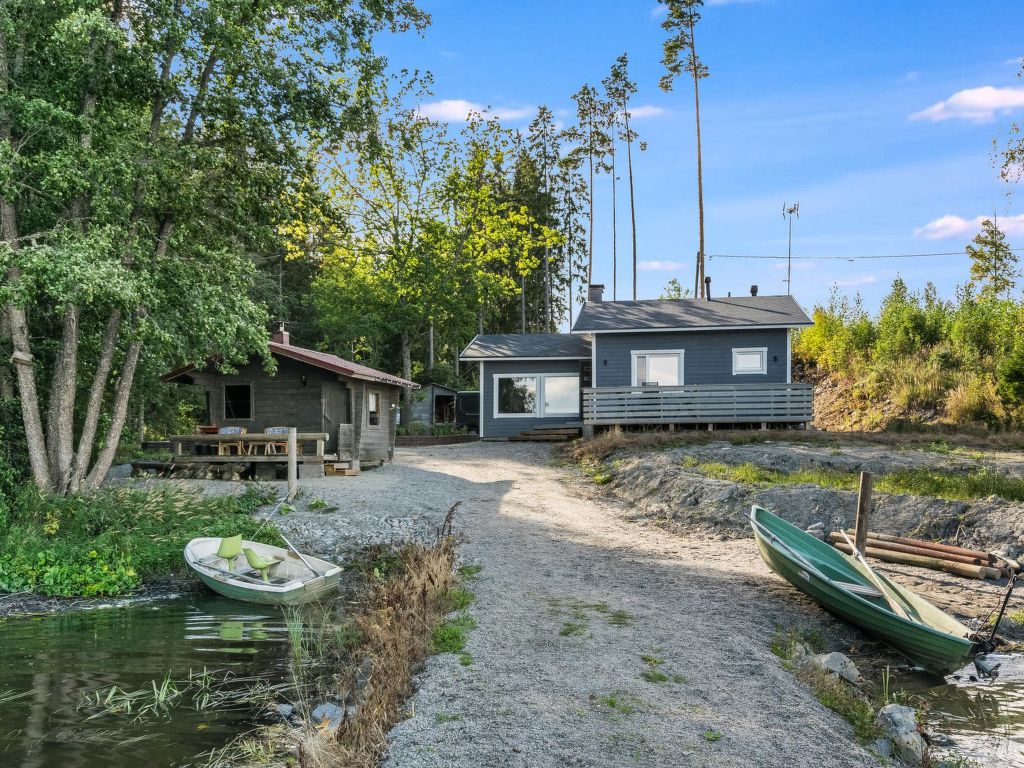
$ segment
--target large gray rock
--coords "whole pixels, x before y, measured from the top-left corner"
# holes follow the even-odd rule
[[[913,766],[924,765],[928,746],[918,728],[914,709],[896,704],[888,704],[877,713],[875,722],[881,731],[892,744],[895,754],[903,763]]]
[[[842,653],[836,652],[830,652],[807,657],[805,664],[841,678],[853,684],[858,685],[863,681],[861,674],[852,661]]]

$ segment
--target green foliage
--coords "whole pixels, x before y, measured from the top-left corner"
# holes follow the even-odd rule
[[[982,229],[966,249],[967,253],[971,260],[971,281],[981,284],[982,293],[998,297],[1008,295],[1016,285],[1016,280],[1019,275],[1018,258],[1007,242],[1006,237],[993,220],[985,219],[982,223]]]
[[[585,634],[587,628],[587,624],[582,622],[565,622],[559,631],[559,635],[564,637],[581,635]]]
[[[15,499],[6,531],[0,531],[0,591],[28,591],[57,596],[78,596],[125,595],[145,581],[184,570],[183,547],[190,539],[201,536],[254,535],[261,522],[251,514],[268,500],[262,488],[251,488],[239,496],[208,497],[169,487],[145,491],[123,488],[65,497],[46,495],[31,486],[24,486]],[[267,524],[260,532],[260,540],[276,544],[281,543],[273,527]]]
[[[469,631],[476,627],[476,622],[468,613],[462,612],[453,617],[446,619],[436,626],[433,630],[431,638],[431,648],[433,653],[458,653],[463,652]]]
[[[1014,477],[983,469],[952,474],[925,468],[896,471],[876,476],[873,488],[882,493],[937,497],[953,500],[970,500],[995,495],[1010,501],[1024,501],[1024,479]],[[694,469],[709,477],[750,485],[788,485],[811,484],[830,489],[852,491],[858,489],[859,475],[854,472],[806,467],[789,472],[764,468],[751,463],[732,465],[716,462],[700,462],[692,459],[683,463],[684,467]]]
[[[725,736],[722,732],[714,730],[705,731],[703,735],[706,741],[714,743],[721,740]]]
[[[850,722],[858,739],[867,743],[877,737],[879,732],[875,722],[875,711],[873,706],[858,690],[837,676],[806,666],[798,671],[798,677],[808,685],[815,696],[823,705],[836,712]]]
[[[935,287],[929,283],[921,293],[911,292],[903,280],[897,277],[876,318],[866,315],[857,296],[852,302],[834,291],[827,304],[813,310],[815,325],[794,335],[793,357],[850,383],[850,397],[867,408],[886,399],[908,414],[934,413],[940,421],[958,424],[980,422],[992,427],[1024,423],[1024,342],[1019,331],[1024,318],[1024,305],[1008,298],[1005,281],[999,290],[982,288],[977,294],[971,284],[959,290],[954,301],[939,300]]]

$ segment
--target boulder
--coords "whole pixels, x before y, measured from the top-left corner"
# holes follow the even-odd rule
[[[324,703],[319,705],[312,711],[311,716],[313,723],[317,725],[322,725],[331,730],[337,729],[340,725],[344,716],[344,710],[336,704],[330,703]]]
[[[830,652],[807,657],[806,663],[813,667],[837,676],[855,685],[859,685],[863,679],[858,669],[848,657],[838,652]]]
[[[903,763],[913,766],[920,766],[925,764],[927,745],[924,738],[920,733],[913,708],[890,703],[878,711],[875,723],[888,740],[892,743],[895,754]]]

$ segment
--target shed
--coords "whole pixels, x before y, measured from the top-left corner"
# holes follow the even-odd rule
[[[432,427],[439,424],[454,424],[456,420],[456,404],[457,390],[437,383],[431,383],[424,386],[414,395],[411,421],[417,421]]]
[[[285,426],[297,428],[299,432],[318,432],[327,434],[325,449],[329,457],[358,469],[361,463],[386,461],[393,455],[397,409],[403,388],[419,388],[418,384],[331,354],[292,345],[288,333],[282,330],[273,335],[268,347],[277,364],[276,374],[267,373],[260,359],[252,359],[231,374],[220,373],[211,359],[202,369],[189,365],[164,375],[163,381],[203,387],[206,394],[205,424],[218,427],[241,426],[251,433],[262,432],[269,428]]]

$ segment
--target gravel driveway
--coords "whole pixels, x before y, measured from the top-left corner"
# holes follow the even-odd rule
[[[418,679],[418,690],[408,705],[410,716],[391,732],[388,768],[420,767],[543,766],[871,766],[876,762],[853,742],[851,727],[812,698],[768,650],[775,625],[795,626],[816,608],[791,602],[792,590],[765,569],[749,541],[730,542],[727,556],[715,541],[685,538],[625,520],[626,509],[588,496],[594,486],[568,470],[552,466],[546,445],[476,443],[467,445],[399,451],[393,463],[352,478],[331,478],[303,483],[306,497],[320,497],[340,508],[335,513],[299,512],[280,522],[323,550],[342,548],[330,539],[362,530],[386,535],[433,527],[453,501],[463,501],[456,524],[465,539],[461,559],[484,567],[471,586],[478,598],[471,611],[477,622],[466,647],[473,660],[467,667],[451,654],[434,656]],[[668,678],[661,683],[640,677],[653,669]]]

